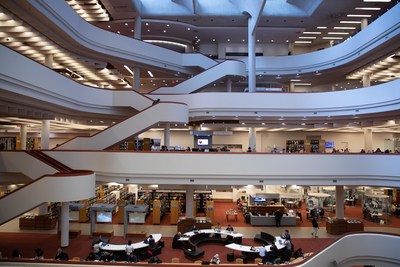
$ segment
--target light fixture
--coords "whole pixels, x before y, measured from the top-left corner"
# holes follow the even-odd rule
[[[149,76],[153,78],[154,77],[151,71],[150,70],[146,72],[150,75]]]
[[[317,29],[327,29],[327,27],[325,26],[318,26]]]
[[[316,39],[316,37],[314,36],[300,36],[299,39]]]
[[[364,2],[391,2],[391,0],[364,0]]]
[[[321,39],[330,40],[340,40],[344,38],[342,37],[324,37]]]
[[[355,27],[343,27],[337,26],[339,27],[334,27],[335,30],[353,30],[357,28]]]
[[[333,35],[347,35],[350,33],[346,32],[328,32],[328,34]]]
[[[368,14],[367,14],[348,14],[347,17],[355,17],[368,18],[372,16]]]
[[[295,41],[295,43],[300,44],[309,44],[313,42],[311,41]]]
[[[309,31],[311,32],[306,31],[302,33],[305,34],[321,34],[321,32],[315,32]]]
[[[355,10],[381,10],[381,8],[379,7],[356,7]]]
[[[363,22],[359,21],[340,21],[341,24],[360,24]]]

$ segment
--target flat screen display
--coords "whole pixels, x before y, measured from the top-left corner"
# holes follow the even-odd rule
[[[255,197],[254,200],[254,202],[265,202],[266,200],[266,198]]]
[[[334,142],[332,141],[330,142],[325,142],[325,148],[334,148]]]
[[[209,142],[209,140],[207,139],[197,139],[197,145],[200,146],[208,146]]]
[[[96,214],[96,222],[101,222],[103,223],[108,222],[112,222],[112,212],[110,211],[97,211]]]
[[[131,213],[133,212],[129,213],[129,217],[128,222],[131,223],[145,223],[146,215],[146,213]]]
[[[70,210],[69,213],[69,221],[78,221],[79,219],[79,211]]]

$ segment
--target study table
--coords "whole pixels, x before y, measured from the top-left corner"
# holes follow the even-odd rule
[[[101,250],[112,251],[125,251],[125,249],[127,244],[108,244],[104,245],[101,245],[100,248]],[[143,241],[135,243],[132,244],[135,250],[139,250],[139,249],[147,247],[149,244]],[[162,235],[163,234],[152,234],[152,235],[155,240],[155,242],[157,242],[161,239]]]
[[[229,221],[229,217],[234,217],[234,220],[237,221],[238,221],[238,212],[235,210],[227,210],[226,213],[226,221]]]

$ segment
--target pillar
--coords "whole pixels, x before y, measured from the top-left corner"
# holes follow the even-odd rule
[[[54,55],[52,54],[46,54],[45,57],[45,66],[46,66],[51,69],[53,68],[54,60]]]
[[[361,30],[362,30],[368,26],[368,19],[367,18],[363,18],[361,21]]]
[[[371,152],[373,151],[372,138],[372,129],[364,129],[364,148],[365,152]]]
[[[190,185],[186,187],[186,209],[185,214],[186,212],[186,218],[188,219],[193,218],[194,204],[194,190],[193,186],[190,186]]]
[[[249,128],[249,147],[253,150],[251,151],[256,152],[256,129],[254,127],[250,127],[252,128]]]
[[[41,144],[40,148],[43,149],[49,149],[49,145],[50,127],[50,121],[48,120],[44,120],[42,121],[41,138]]]
[[[295,86],[294,82],[290,82],[289,92],[294,92],[295,90]]]
[[[336,186],[336,192],[335,190],[336,196],[336,218],[339,219],[344,219],[344,186],[340,185]]]
[[[255,23],[252,22],[253,19],[251,15],[248,15],[248,92],[255,92],[256,90],[256,72],[255,74],[256,67],[256,63],[255,48],[256,44],[255,31],[252,30],[252,27],[249,26]]]
[[[226,82],[227,82],[227,92],[232,92],[232,82],[231,78],[228,78]]]
[[[62,202],[61,208],[61,212],[59,221],[60,225],[61,241],[60,247],[68,247],[69,245],[69,202]]]
[[[133,90],[137,92],[139,92],[140,88],[140,71],[141,71],[140,67],[134,67],[133,72],[134,72],[133,83]],[[140,40],[141,40],[142,25],[142,21],[141,16],[137,16],[135,19],[135,25],[134,38]]]
[[[371,85],[370,76],[366,74],[367,75],[363,75],[362,77],[362,81],[363,87],[370,87]]]
[[[27,136],[27,126],[25,125],[21,125],[20,128],[20,134],[21,150],[26,150]]]
[[[170,123],[166,123],[165,125],[164,132],[164,146],[167,146],[168,149],[170,145]]]

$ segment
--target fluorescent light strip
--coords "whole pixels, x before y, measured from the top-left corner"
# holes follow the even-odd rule
[[[314,36],[300,36],[299,39],[316,39],[316,37]]]
[[[325,26],[318,26],[317,29],[327,29],[327,27]]]
[[[391,0],[364,0],[364,2],[391,2]]]
[[[294,83],[294,85],[299,86],[310,86],[313,84],[309,83]]]
[[[127,71],[130,72],[134,77],[134,74],[132,70],[126,65],[124,65],[125,69],[129,70]]]
[[[330,40],[340,40],[344,38],[342,37],[324,37],[321,39]]]
[[[334,29],[339,30],[353,30],[357,28],[355,27],[334,27]]]
[[[328,32],[328,34],[333,35],[347,35],[350,33],[346,32]]]
[[[356,17],[367,18],[371,17],[371,15],[363,14],[348,14],[347,17]]]
[[[321,34],[321,32],[303,32],[303,34]]]
[[[308,44],[313,42],[311,41],[295,41],[295,43],[302,44]]]
[[[149,75],[149,76],[153,78],[154,77],[151,71],[147,71],[147,72]]]
[[[340,23],[345,24],[360,24],[363,22],[359,21],[340,21]]]
[[[356,7],[355,10],[381,10],[381,8],[379,7]]]

